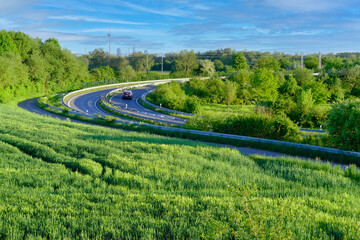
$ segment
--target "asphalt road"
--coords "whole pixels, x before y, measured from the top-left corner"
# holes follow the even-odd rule
[[[254,154],[266,156],[271,157],[278,157],[280,156],[291,157],[291,156],[280,153],[269,151],[256,149],[245,147],[236,147],[228,145],[219,144],[202,142],[202,143],[215,146],[223,147],[232,148],[236,149],[243,154],[248,155],[254,155]],[[37,99],[29,99],[18,104],[19,107],[31,112],[41,115],[44,115],[60,119],[61,120],[67,120],[67,118],[46,111],[41,109],[36,105],[37,101]],[[82,103],[79,110],[88,110],[95,113],[97,112],[100,114],[102,110],[98,111],[94,105],[93,107],[94,100],[91,100],[90,103],[86,104],[81,101],[80,102]],[[76,120],[72,120],[70,121],[85,124],[94,125],[87,123]],[[120,131],[124,131],[126,130],[115,129]],[[97,96],[99,95],[95,94],[91,96]],[[108,91],[110,90],[104,90],[106,91],[104,92]],[[76,99],[73,100],[76,102]],[[79,105],[76,106],[79,107]],[[191,141],[193,140],[188,140]]]
[[[148,91],[148,89],[133,89],[134,98],[131,100],[126,99],[122,99],[120,94],[113,96],[111,100],[112,104],[123,109],[128,115],[140,117],[151,120],[178,125],[182,125],[185,123],[185,119],[177,118],[159,113],[145,108],[138,103],[138,99],[140,99],[142,94]],[[105,111],[100,108],[98,103],[103,95],[117,88],[98,91],[82,94],[73,97],[68,100],[68,106],[73,109],[80,112],[93,115],[95,114],[116,116],[109,113]]]
[[[132,112],[144,118],[157,121],[169,123],[177,125],[181,125],[185,124],[186,119],[171,116],[159,113],[146,108],[139,104],[139,102],[138,102],[142,95],[150,90],[155,89],[153,88],[141,88],[139,89],[132,89],[133,95],[134,96],[132,100],[126,99],[122,99],[122,97],[121,93],[113,96],[110,100],[110,101],[113,105]]]

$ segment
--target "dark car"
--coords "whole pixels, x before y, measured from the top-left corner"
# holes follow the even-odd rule
[[[124,91],[122,94],[122,99],[133,99],[133,95],[132,91]]]

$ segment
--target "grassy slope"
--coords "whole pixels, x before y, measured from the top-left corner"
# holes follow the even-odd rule
[[[37,236],[55,239],[64,238],[202,238],[268,238],[272,236],[305,239],[317,238],[326,239],[348,237],[355,240],[360,234],[360,183],[345,176],[344,172],[326,165],[282,159],[269,159],[243,156],[235,150],[211,147],[185,140],[173,139],[151,135],[77,124],[35,115],[11,106],[0,105],[0,238],[29,238]]]
[[[201,115],[210,117],[215,118],[222,119],[225,117],[236,115],[243,115],[252,113],[254,111],[255,105],[244,105],[242,108],[241,105],[230,105],[229,108],[229,113],[228,110],[228,106],[224,104],[202,104],[202,111]]]

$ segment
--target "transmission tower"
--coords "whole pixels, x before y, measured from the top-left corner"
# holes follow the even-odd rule
[[[109,57],[111,53],[111,40],[110,27],[109,29],[109,33],[107,35],[109,38]]]

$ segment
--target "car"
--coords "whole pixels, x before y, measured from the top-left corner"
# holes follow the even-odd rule
[[[124,91],[122,94],[122,99],[133,99],[133,95],[132,91]]]

